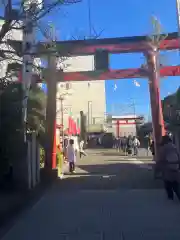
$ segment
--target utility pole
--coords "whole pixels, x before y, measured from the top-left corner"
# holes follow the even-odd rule
[[[133,100],[132,105],[134,117],[135,119],[136,113],[136,105],[135,100]]]
[[[26,142],[26,132],[27,112],[27,104],[30,86],[31,86],[32,77],[33,69],[33,60],[34,62],[33,52],[35,52],[35,45],[36,41],[35,30],[35,17],[34,17],[37,13],[42,7],[39,1],[30,0],[28,1],[24,1],[23,6],[23,17],[24,15],[23,24],[23,37],[22,46],[23,54],[22,75],[22,83],[24,92],[23,99],[23,113],[24,133],[24,142]]]
[[[180,0],[176,0],[176,6],[177,18],[178,32],[179,38],[180,36]]]
[[[89,130],[90,125],[92,122],[92,101],[88,101],[88,132]]]
[[[89,29],[89,38],[93,37],[92,36],[92,27],[91,14],[91,0],[88,0],[88,15]]]
[[[15,183],[18,188],[22,188],[27,189],[29,186],[29,171],[28,164],[26,160],[27,156],[27,131],[26,127],[27,121],[27,106],[29,91],[31,85],[33,68],[33,62],[34,60],[33,53],[35,50],[35,43],[36,39],[35,32],[35,23],[36,19],[34,16],[40,11],[41,7],[38,0],[36,1],[30,0],[28,1],[23,1],[22,5],[23,15],[22,23],[23,29],[23,33],[22,50],[23,54],[22,61],[23,61],[22,68],[22,120],[22,130],[19,134],[20,139],[18,140],[22,143],[22,147],[19,150],[19,154],[18,159],[15,160],[13,166],[13,178]],[[11,0],[8,0],[7,4],[12,5]]]
[[[61,126],[62,124],[61,131],[62,140],[63,144],[61,145],[64,145],[64,110],[65,110],[64,107],[64,103],[65,97],[68,95],[72,95],[69,93],[62,93],[64,94],[60,94],[57,98],[58,101],[59,99],[60,103],[60,110],[57,112],[60,112],[61,118],[60,116],[61,122]]]

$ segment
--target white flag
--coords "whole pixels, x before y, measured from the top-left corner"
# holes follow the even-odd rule
[[[133,80],[133,82],[136,87],[140,87],[140,84],[135,80]]]
[[[114,87],[114,91],[118,90],[117,89],[117,85],[115,83]]]

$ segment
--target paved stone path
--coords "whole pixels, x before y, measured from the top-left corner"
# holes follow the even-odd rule
[[[180,240],[180,205],[178,201],[171,202],[166,199],[165,195],[160,183],[152,181],[152,171],[147,168],[142,168],[136,163],[127,159],[121,159],[116,156],[103,156],[102,153],[96,156],[91,154],[79,162],[76,175],[68,176],[54,185],[32,209],[23,214],[10,231],[4,236],[3,240],[14,240],[14,238],[21,240],[47,240],[51,239],[66,240],[79,240],[83,239],[90,240],[112,240],[116,239],[129,240],[140,239],[147,240]]]

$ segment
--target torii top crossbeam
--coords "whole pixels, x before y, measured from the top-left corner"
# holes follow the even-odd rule
[[[56,41],[56,46],[55,50],[59,56],[73,56],[90,55],[94,55],[98,49],[102,49],[114,54],[119,53],[125,53],[146,52],[151,47],[151,43],[150,39],[146,36],[136,36],[134,37],[127,37],[113,38],[97,39],[83,40],[61,41]],[[101,80],[112,79],[133,78],[146,77],[147,73],[146,69],[140,68],[134,69],[123,69],[117,70],[97,71],[79,72],[63,73],[63,80],[60,72],[56,74],[59,74],[56,81],[85,81],[97,79]],[[180,48],[180,42],[177,32],[171,32],[165,39],[161,41],[159,46],[159,50],[174,50]],[[176,76],[180,75],[180,66],[167,66],[160,69],[160,74],[162,77],[167,76]],[[33,53],[36,57],[53,53],[53,50],[47,49],[47,43],[43,42],[39,42],[37,45],[37,50],[35,54]],[[19,55],[22,55],[22,42],[12,40],[8,40],[9,44],[14,48]],[[46,69],[43,72],[43,78],[46,78]],[[41,81],[40,79],[36,81]]]
[[[147,51],[150,46],[151,40],[146,36],[135,36],[133,37],[125,37],[113,38],[95,39],[83,40],[61,41],[56,41],[56,47],[54,51],[59,53],[60,56],[87,55],[93,55],[97,49],[104,49],[111,53],[118,53],[139,52],[143,52]],[[165,40],[162,40],[159,47],[160,50],[169,50],[178,49],[180,46],[177,32],[169,33]],[[39,56],[48,54],[54,50],[47,50],[47,42],[39,42],[37,45],[37,50],[35,56]],[[10,45],[15,49],[17,53],[22,54],[22,42],[13,40],[7,40]]]
[[[111,38],[83,40],[64,41],[60,41],[56,42],[56,46],[57,50],[62,56],[75,55],[91,55],[95,54],[96,50],[99,49],[107,50],[110,53],[116,54],[117,53],[139,52],[143,52],[147,51],[150,46],[152,41],[146,36],[136,36],[134,37],[129,37]],[[160,50],[171,50],[176,49],[179,47],[179,43],[177,31],[172,33],[169,33],[165,40],[162,40],[159,47]],[[39,52],[42,53],[46,51],[43,44],[41,42],[38,47]],[[162,37],[163,39],[163,35],[161,35],[160,38]]]

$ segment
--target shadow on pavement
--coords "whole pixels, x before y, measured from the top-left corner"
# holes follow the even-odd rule
[[[67,175],[64,179],[58,181],[60,188],[64,190],[104,190],[127,189],[158,189],[163,187],[161,181],[153,179],[153,171],[148,169],[143,168],[137,165],[128,163],[117,163],[117,162],[113,164],[108,164],[82,165],[82,164],[78,166],[79,170],[78,172],[71,175]]]
[[[32,207],[44,194],[49,188],[52,184],[53,180],[48,182],[43,179],[43,174],[41,170],[41,183],[38,185],[32,190],[21,192],[22,191],[17,191],[14,189],[10,189],[9,191],[5,191],[0,189],[0,239],[11,227],[17,219],[20,214],[25,210]]]

